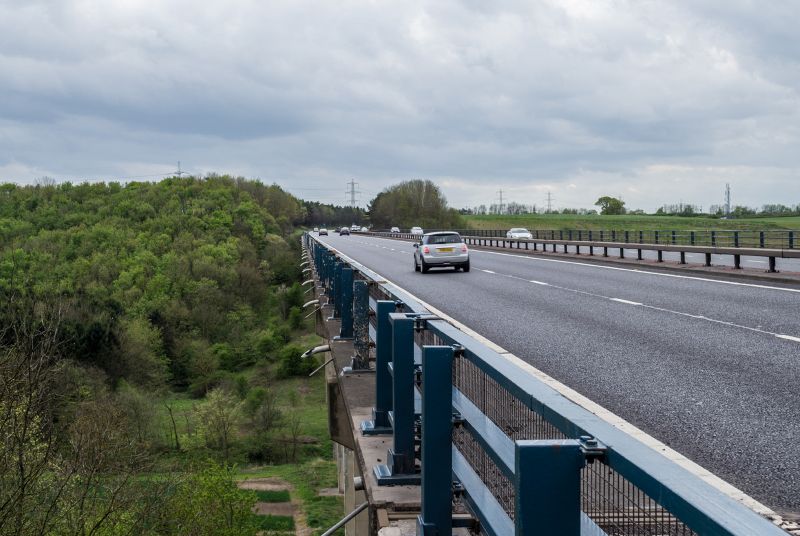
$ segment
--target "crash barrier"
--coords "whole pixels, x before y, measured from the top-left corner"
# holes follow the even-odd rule
[[[636,250],[638,260],[643,260],[642,251],[656,251],[658,262],[664,262],[663,252],[676,252],[680,254],[679,264],[687,264],[686,253],[704,254],[704,266],[711,267],[712,255],[732,255],[734,269],[741,269],[741,256],[767,257],[769,273],[777,272],[776,258],[800,258],[800,248],[795,248],[794,231],[777,231],[768,233],[780,233],[780,237],[770,236],[770,242],[766,240],[766,232],[760,232],[760,244],[774,244],[784,239],[788,247],[780,249],[762,246],[746,246],[737,234],[716,235],[717,231],[692,231],[688,233],[653,231],[611,231],[609,235],[601,231],[532,231],[532,239],[508,239],[502,231],[483,231],[486,235],[497,234],[501,236],[488,236],[469,234],[480,232],[475,230],[458,230],[466,244],[477,246],[539,251],[539,246],[545,252],[550,245],[555,253],[560,246],[566,254],[571,247],[578,256],[585,252],[592,256],[601,248],[603,257],[609,257],[609,251],[617,250],[620,258],[625,258],[625,251]],[[414,240],[421,236],[407,233],[392,233],[372,232],[371,235]],[[692,244],[707,242],[711,245],[688,245],[683,243],[686,236],[690,236]],[[738,230],[725,233],[739,233]],[[664,239],[667,233],[670,239]]]
[[[540,230],[530,230],[533,239],[565,240],[636,243],[660,245],[680,245],[722,247],[762,248],[783,249],[800,249],[798,241],[800,231],[796,230],[629,230]],[[465,236],[488,238],[507,238],[509,230],[459,229],[426,229],[427,232],[436,231],[453,231]],[[409,233],[394,233],[410,235]]]
[[[737,535],[786,535],[774,524],[671,460],[563,396],[519,364],[430,312],[419,300],[362,265],[306,233],[302,242],[317,276],[325,307],[342,320],[340,337],[354,337],[353,368],[366,367],[374,360],[375,400],[371,420],[362,423],[360,433],[391,435],[386,463],[370,468],[378,485],[421,485],[422,503],[417,525],[417,535],[451,535],[455,525],[471,523],[473,529],[489,535]],[[453,512],[468,512],[468,518]]]

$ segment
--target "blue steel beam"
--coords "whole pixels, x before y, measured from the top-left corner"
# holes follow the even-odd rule
[[[580,443],[575,440],[532,440],[530,441],[516,441],[514,486],[515,490],[515,535],[522,536],[554,535],[565,536],[579,536],[581,531],[581,498],[580,471],[585,463]]]
[[[339,284],[340,288],[339,297],[339,308],[341,317],[341,321],[339,339],[353,339],[353,277],[354,273],[353,269],[347,266],[343,265],[339,273]]]
[[[363,421],[362,426],[362,433],[366,435],[391,433],[391,427],[389,419],[389,413],[392,409],[393,394],[392,389],[392,376],[389,369],[392,353],[392,327],[389,320],[389,316],[396,308],[396,302],[385,300],[379,300],[376,304],[376,314],[377,324],[375,340],[376,344],[376,361],[375,366],[376,378],[375,387],[376,391],[375,398],[375,405],[372,412],[373,421]]]
[[[421,464],[422,470],[421,495],[421,513],[417,522],[417,536],[452,536],[452,463],[450,446],[452,442],[452,421],[451,390],[446,387],[451,385],[454,352],[452,347],[444,346],[424,346],[422,352]]]

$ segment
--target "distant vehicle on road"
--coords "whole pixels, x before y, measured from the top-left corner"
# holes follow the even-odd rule
[[[326,236],[330,233],[328,233],[328,229],[324,228],[320,228],[322,229],[319,229],[319,235],[322,236]]]
[[[513,239],[532,239],[532,235],[530,231],[524,228],[511,228],[506,234],[506,238]]]
[[[317,232],[317,233],[319,232],[319,228],[318,227],[314,227],[313,232]]]
[[[356,231],[356,232],[360,230],[360,226],[356,224],[352,224],[350,228],[350,231]]]
[[[362,232],[369,232],[369,228],[365,226],[362,226],[360,230]]]
[[[456,271],[460,269],[466,272],[470,272],[469,250],[458,233],[450,232],[434,232],[423,235],[420,242],[414,244],[414,269],[426,274],[431,267],[454,267]]]
[[[399,233],[400,231],[401,230],[397,227],[391,227],[390,232],[393,233]]]
[[[350,233],[350,229],[347,227],[342,227],[339,232],[340,236],[348,235],[349,237]]]
[[[423,235],[424,233],[423,229],[420,227],[416,226],[411,228],[410,233],[413,235]]]

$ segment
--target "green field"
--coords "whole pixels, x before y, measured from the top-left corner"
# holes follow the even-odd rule
[[[503,230],[515,227],[522,227],[532,230],[579,230],[682,230],[724,229],[733,230],[800,230],[800,217],[795,216],[789,217],[748,218],[725,220],[716,218],[702,217],[631,215],[612,216],[596,215],[544,214],[531,214],[529,215],[494,215],[464,216],[468,229]]]

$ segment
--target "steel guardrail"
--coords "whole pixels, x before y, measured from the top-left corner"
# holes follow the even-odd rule
[[[547,246],[552,246],[552,251],[556,253],[556,246],[563,246],[563,253],[569,253],[568,247],[574,247],[576,255],[581,255],[581,248],[586,248],[590,256],[595,254],[594,249],[602,249],[602,257],[609,257],[609,250],[617,250],[620,258],[625,258],[625,251],[636,250],[638,260],[643,260],[642,251],[655,251],[657,255],[657,262],[663,262],[663,252],[676,252],[680,254],[679,264],[687,264],[685,256],[688,253],[704,254],[704,266],[708,267],[712,266],[712,255],[732,255],[735,269],[741,269],[741,256],[763,257],[768,259],[768,273],[777,273],[776,259],[800,258],[800,249],[795,247],[792,239],[792,247],[779,249],[773,248],[724,245],[722,241],[713,240],[714,245],[688,245],[670,241],[660,243],[629,241],[630,233],[624,232],[625,241],[604,241],[596,238],[604,236],[602,232],[593,235],[590,230],[587,235],[583,232],[574,233],[553,231],[549,234],[555,238],[546,237],[526,239],[515,239],[498,236],[493,237],[462,235],[465,243],[475,246],[538,251],[540,245],[545,252]],[[421,236],[408,233],[393,233],[371,232],[366,234],[390,238],[410,240],[420,239]],[[566,233],[567,239],[559,238]],[[618,238],[615,233],[611,238]],[[657,239],[658,231],[654,231]]]
[[[780,528],[683,467],[569,399],[509,358],[435,315],[415,297],[315,237],[305,233],[302,240],[326,295],[339,315],[367,314],[369,323],[376,377],[375,419],[362,426],[362,433],[392,434],[387,464],[375,467],[374,476],[379,484],[405,484],[419,482],[422,486],[422,513],[418,521],[418,534],[452,534],[452,501],[454,497],[478,519],[482,533],[497,535],[517,534],[602,535],[786,535]],[[343,268],[354,272],[353,286],[368,285],[368,313],[341,289]]]

